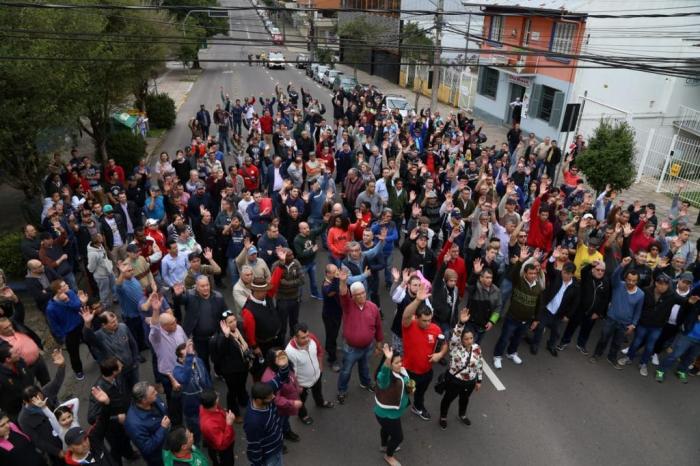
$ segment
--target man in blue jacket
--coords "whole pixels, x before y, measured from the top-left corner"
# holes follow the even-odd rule
[[[186,427],[193,433],[196,445],[200,445],[201,434],[199,418],[200,396],[204,390],[212,388],[212,382],[208,372],[204,367],[204,363],[195,353],[193,340],[189,339],[187,343],[181,344],[176,348],[176,352],[177,362],[173,371],[173,376],[181,386],[183,416]]]
[[[288,358],[284,351],[280,350],[276,354],[275,363],[279,368],[275,378],[266,383],[260,382],[254,383],[251,389],[251,395],[249,405],[244,418],[244,428],[247,440],[247,457],[252,466],[282,465],[282,451],[283,447],[282,420],[273,401],[276,393],[289,378]],[[293,402],[301,405],[301,401],[297,400]]]
[[[624,282],[621,276],[623,269],[632,262],[632,257],[625,257],[615,271],[611,277],[612,293],[612,299],[608,313],[603,324],[602,332],[594,353],[588,362],[595,363],[602,354],[610,342],[610,347],[607,358],[609,363],[619,371],[624,367],[617,363],[617,354],[626,335],[631,335],[636,327],[641,314],[644,300],[644,292],[636,286],[639,280],[639,273],[632,269],[627,270],[624,276]]]
[[[390,288],[393,281],[391,274],[392,263],[391,260],[395,245],[399,238],[398,230],[396,225],[393,221],[393,212],[391,208],[384,208],[381,215],[380,219],[371,225],[371,230],[374,235],[378,236],[383,228],[385,228],[387,232],[382,252],[384,258],[385,266],[384,270],[385,284],[387,290]]]
[[[128,410],[124,424],[126,432],[130,439],[137,448],[148,466],[163,466],[162,453],[163,445],[171,423],[167,413],[167,408],[159,397],[153,384],[143,381],[137,383],[132,390],[133,403]]]
[[[82,290],[77,293],[69,288],[65,280],[54,280],[51,284],[51,289],[54,295],[47,305],[46,315],[50,330],[57,342],[65,345],[69,354],[71,365],[77,380],[84,380],[82,363],[80,358],[79,347],[82,340],[82,334],[83,320],[80,314],[81,307],[87,303],[88,297]]]

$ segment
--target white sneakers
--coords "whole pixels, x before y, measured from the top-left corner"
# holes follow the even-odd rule
[[[656,366],[658,366],[660,363],[659,359],[658,354],[654,353],[652,357],[652,364]]]
[[[521,365],[523,363],[522,359],[518,356],[517,351],[516,353],[510,354],[506,354],[506,358],[510,360],[515,364],[517,365]],[[494,356],[493,363],[494,361],[494,367],[497,369],[502,369],[502,357],[500,356]]]
[[[640,364],[639,369],[640,369],[639,372],[641,376],[648,376],[648,372],[647,365],[645,364]]]
[[[632,362],[629,357],[625,356],[619,359],[618,360],[618,364],[622,366],[631,364]]]
[[[626,355],[627,354],[628,354],[629,347],[625,347],[627,348],[623,348],[621,351],[621,353]]]
[[[508,354],[505,356],[512,361],[513,361],[514,364],[519,365],[523,363],[522,359],[518,356],[517,351],[516,353]]]

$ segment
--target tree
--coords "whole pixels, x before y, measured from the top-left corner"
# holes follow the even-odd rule
[[[150,78],[154,67],[161,66],[167,57],[170,48],[162,42],[144,40],[145,37],[168,35],[172,30],[169,23],[167,13],[152,11],[107,10],[96,22],[100,24],[100,32],[105,35],[103,40],[85,44],[80,48],[83,56],[94,59],[79,66],[84,86],[83,110],[82,115],[86,118],[78,120],[81,127],[92,139],[96,150],[96,156],[103,164],[108,160],[107,141],[111,126],[111,118],[114,111],[125,103],[127,96],[137,90],[137,98],[141,98],[145,82]],[[109,0],[122,5],[127,4],[140,5],[140,0]],[[150,61],[141,61],[145,56]]]
[[[314,53],[315,61],[322,65],[331,65],[334,63],[333,52],[332,50],[328,49],[316,48]]]
[[[600,192],[609,184],[616,190],[628,189],[634,181],[635,171],[634,162],[635,150],[635,134],[633,128],[626,122],[612,122],[607,119],[601,119],[600,123],[589,140],[587,149],[581,154],[576,157],[576,164],[584,174],[588,183],[596,190]]]
[[[420,29],[419,24],[410,22],[405,24],[402,34],[402,56],[412,60],[426,59],[432,61],[434,44],[432,39],[428,37],[424,30]]]
[[[47,173],[48,155],[62,147],[66,138],[75,128],[75,118],[79,114],[83,89],[80,75],[70,61],[52,61],[35,59],[41,57],[73,57],[81,55],[79,50],[50,35],[23,31],[35,31],[61,34],[72,31],[87,33],[95,31],[94,19],[65,10],[23,9],[21,14],[14,8],[0,9],[0,29],[17,31],[0,41],[0,55],[25,58],[4,61],[0,67],[0,114],[4,115],[0,130],[0,172],[3,182],[23,192],[27,207],[39,198],[42,192],[43,180]]]
[[[343,48],[344,61],[348,61],[352,63],[354,76],[357,80],[357,64],[361,62],[367,61],[368,51],[371,55],[372,44],[375,43],[382,30],[376,25],[368,21],[363,16],[359,16],[352,20],[339,25],[338,32]]]
[[[207,38],[220,34],[226,35],[229,30],[228,18],[222,17],[212,17],[202,11],[217,5],[217,0],[163,0],[162,6],[192,6],[196,8],[188,9],[178,9],[172,11],[175,20],[181,28],[186,40],[181,45],[176,53],[179,60],[184,64],[193,68],[199,68],[198,55],[199,49],[205,47]]]

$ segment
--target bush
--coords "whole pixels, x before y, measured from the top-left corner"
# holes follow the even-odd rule
[[[107,152],[110,158],[114,158],[117,164],[122,166],[127,173],[130,173],[138,163],[146,154],[146,143],[143,138],[128,131],[117,131],[109,134],[106,142],[107,148]]]
[[[169,129],[175,125],[176,117],[175,103],[169,95],[160,93],[162,94],[148,94],[145,100],[147,116],[149,120],[149,126],[156,128]]]
[[[14,232],[0,235],[0,266],[8,279],[20,279],[26,275],[26,265],[23,259],[20,248],[20,244],[22,237],[22,232]]]
[[[625,122],[612,122],[608,120],[601,120],[593,135],[589,140],[587,149],[581,154],[576,157],[576,164],[585,175],[587,183],[600,193],[609,184],[614,190],[623,190],[629,188],[633,182],[636,173],[634,164],[635,146],[635,136],[634,129]]]

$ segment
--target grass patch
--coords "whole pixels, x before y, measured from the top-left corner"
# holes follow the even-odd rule
[[[167,131],[167,129],[155,128],[151,128],[148,132],[148,137],[153,138],[159,138],[163,136]]]

